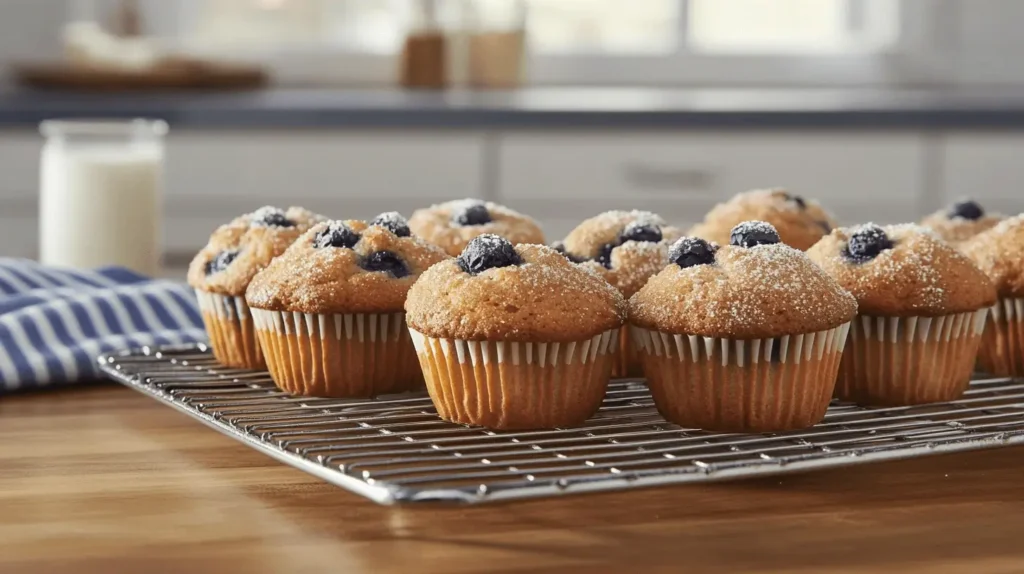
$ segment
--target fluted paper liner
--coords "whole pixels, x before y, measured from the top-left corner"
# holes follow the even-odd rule
[[[622,327],[618,338],[619,342],[618,347],[614,354],[611,378],[643,377],[642,367],[632,338],[629,334],[629,325]]]
[[[225,366],[262,371],[266,366],[255,332],[250,310],[243,297],[224,296],[196,289],[196,293],[200,310],[215,358]]]
[[[738,340],[666,333],[633,326],[632,332],[656,407],[667,420],[685,427],[730,432],[769,432],[806,428],[820,421],[824,416],[832,396],[849,323],[836,328],[818,332],[765,339]]]
[[[954,400],[961,396],[968,386],[978,352],[987,309],[936,317],[874,317],[859,315],[852,323],[849,343],[844,354],[836,387],[836,397],[863,405],[892,406],[921,404]]]
[[[293,394],[323,397],[368,397],[382,394],[421,389],[423,380],[405,321],[405,313],[373,314],[313,314],[252,309],[256,330],[266,358],[268,369],[278,387]]]
[[[983,333],[978,355],[977,366],[981,371],[999,376],[1024,376],[1024,298],[1002,298],[994,306],[990,307]]]
[[[432,338],[410,329],[430,396],[440,416],[449,421],[498,429],[527,429],[577,426],[597,412],[605,394],[620,329],[608,331],[582,341],[540,343],[532,342],[476,341]]]

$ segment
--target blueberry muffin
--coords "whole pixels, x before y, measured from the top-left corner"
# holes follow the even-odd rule
[[[882,226],[867,224],[856,227],[837,229],[808,251],[807,255],[857,298],[860,314],[853,323],[848,344],[842,361],[836,394],[839,398],[865,405],[909,405],[957,399],[968,386],[977,354],[986,312],[996,299],[995,288],[983,272],[964,255],[926,229],[915,225]]]
[[[615,342],[625,318],[625,303],[620,293],[600,277],[573,264],[555,250],[544,245],[517,245],[492,234],[475,237],[458,258],[440,263],[425,272],[410,291],[406,305],[407,317],[429,392],[440,416],[446,420],[498,429],[554,428],[580,425],[598,410],[609,379]]]
[[[408,227],[398,214],[386,214],[370,223],[353,220],[318,223],[295,241],[292,246],[253,279],[245,295],[255,320],[257,336],[264,350],[270,374],[280,388],[294,394],[325,397],[364,397],[421,388],[423,380],[402,310],[410,287],[429,266],[449,258],[441,249],[411,235]]]
[[[963,200],[955,203],[948,208],[932,214],[922,220],[921,225],[926,228],[930,229],[941,238],[956,246],[968,240],[976,235],[993,227],[1006,217],[999,214],[986,213],[978,203],[972,200]]]
[[[807,428],[823,419],[832,396],[849,323],[858,310],[854,298],[798,250],[781,243],[777,230],[766,222],[745,222],[733,228],[729,244],[720,248],[698,237],[683,237],[671,246],[668,265],[629,300],[629,322],[656,406],[667,420],[688,428],[730,432],[771,432]]]
[[[649,279],[666,266],[669,243],[681,235],[679,230],[670,226],[659,216],[650,212],[633,210],[629,211],[609,211],[584,221],[578,226],[561,242],[553,246],[572,261],[577,262],[600,275],[619,290],[627,299],[639,290]],[[612,372],[613,377],[642,376],[641,367],[625,326],[619,340],[620,346],[616,354]]]
[[[1000,376],[1024,377],[1024,214],[1004,220],[988,230],[980,233],[961,245],[962,251],[979,266],[994,284],[999,300],[990,309],[980,345],[978,366],[982,371]]]
[[[442,248],[451,256],[458,256],[472,239],[483,234],[493,234],[507,239],[514,244],[530,243],[544,244],[544,236],[537,222],[531,218],[501,205],[476,199],[465,199],[451,201],[415,211],[409,221],[409,226],[414,234]]]
[[[722,245],[728,244],[733,227],[742,222],[759,220],[769,223],[776,228],[783,243],[801,250],[807,250],[836,226],[835,221],[818,202],[792,194],[782,189],[765,189],[739,193],[728,201],[717,205],[707,214],[704,221],[690,229],[687,235],[699,237]]]
[[[188,283],[196,292],[201,312],[215,357],[226,366],[249,369],[262,369],[266,366],[254,331],[249,309],[245,303],[244,294],[252,278],[276,257],[283,253],[294,240],[323,218],[302,208],[292,207],[286,210],[268,206],[242,216],[218,228],[210,238],[208,244],[193,258],[188,273]]]

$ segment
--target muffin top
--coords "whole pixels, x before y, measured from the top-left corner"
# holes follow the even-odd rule
[[[227,296],[240,296],[244,294],[252,278],[275,258],[283,253],[299,236],[324,218],[302,208],[292,207],[284,210],[266,205],[252,213],[243,215],[219,227],[211,236],[208,243],[195,257],[189,267],[187,278],[190,286],[204,291]]]
[[[883,226],[869,223],[858,227],[835,229],[807,252],[809,257],[856,297],[862,314],[873,316],[903,317],[908,316],[937,316],[978,310],[994,303],[996,295],[992,284],[982,271],[965,256],[923,227],[910,224]]]
[[[601,275],[627,298],[640,289],[648,279],[666,266],[669,243],[682,235],[678,229],[667,225],[661,217],[650,212],[634,210],[630,211],[615,210],[606,212],[586,220],[569,233],[565,240],[553,247],[572,261],[580,263]]]
[[[921,221],[921,225],[931,230],[941,238],[952,244],[957,245],[994,226],[1004,219],[1004,215],[992,213],[986,213],[978,203],[972,200],[963,200],[955,203],[949,207],[934,213],[926,217]]]
[[[536,221],[511,209],[497,204],[476,199],[462,199],[435,205],[415,211],[408,222],[413,233],[440,247],[453,256],[458,256],[472,238],[485,234],[493,234],[507,239],[515,244],[526,243],[544,244],[544,235]]]
[[[250,306],[258,309],[318,314],[335,313],[388,313],[401,311],[410,288],[420,274],[432,265],[449,258],[441,249],[413,236],[397,214],[387,214],[369,223],[355,220],[322,222],[309,229],[281,256],[273,260],[270,265],[253,279],[246,293],[246,300]]]
[[[857,313],[857,301],[802,252],[782,243],[775,228],[764,222],[746,222],[734,227],[729,245],[719,248],[701,238],[683,237],[670,247],[669,264],[629,300],[630,322],[639,326],[668,333],[739,339],[755,339],[814,332],[835,328],[852,319]]]
[[[411,289],[406,303],[407,321],[410,327],[430,337],[450,339],[540,342],[579,341],[621,326],[625,318],[625,301],[619,292],[599,276],[574,264],[552,248],[542,245],[512,245],[508,240],[492,235],[484,235],[472,240],[458,258],[442,262],[426,271]]]
[[[777,229],[783,243],[805,251],[836,226],[835,221],[818,202],[792,194],[783,189],[763,189],[739,193],[728,201],[717,205],[706,215],[704,221],[690,229],[688,235],[699,237],[723,245],[727,244],[733,227],[744,221],[766,221]]]
[[[979,234],[961,246],[962,251],[981,268],[994,284],[1000,297],[1020,298],[1024,296],[1024,213],[1002,221],[992,228]]]

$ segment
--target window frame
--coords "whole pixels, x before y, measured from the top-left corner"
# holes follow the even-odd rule
[[[955,0],[891,0],[899,3],[899,28],[896,42],[886,50],[862,54],[785,55],[713,54],[682,51],[671,54],[633,55],[569,54],[530,54],[526,57],[526,86],[576,85],[672,87],[676,86],[833,87],[922,86],[942,83],[949,80],[948,47],[938,41],[957,17],[956,13],[961,4]],[[260,51],[233,52],[185,43],[178,46],[184,50],[209,56],[261,63],[267,67],[275,83],[290,85],[369,85],[394,84],[398,58],[391,55],[361,53],[332,47],[277,48]],[[141,0],[148,21],[161,24],[153,31],[168,42],[180,41],[183,31],[193,29],[201,0]],[[686,15],[686,0],[680,0],[681,14]],[[685,30],[685,16],[680,19],[680,27]]]

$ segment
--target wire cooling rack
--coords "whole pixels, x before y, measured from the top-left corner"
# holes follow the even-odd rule
[[[834,402],[823,422],[809,430],[767,435],[722,434],[686,429],[668,423],[657,414],[647,388],[638,381],[612,381],[600,412],[581,428],[520,432],[498,432],[440,421],[426,393],[348,400],[296,397],[276,389],[267,373],[222,368],[203,345],[127,350],[99,358],[101,367],[112,378],[183,412],[273,457],[382,504],[428,501],[479,502],[755,476],[998,446],[1024,442],[1024,381],[1002,378],[976,380],[961,400],[928,406],[869,409]]]

